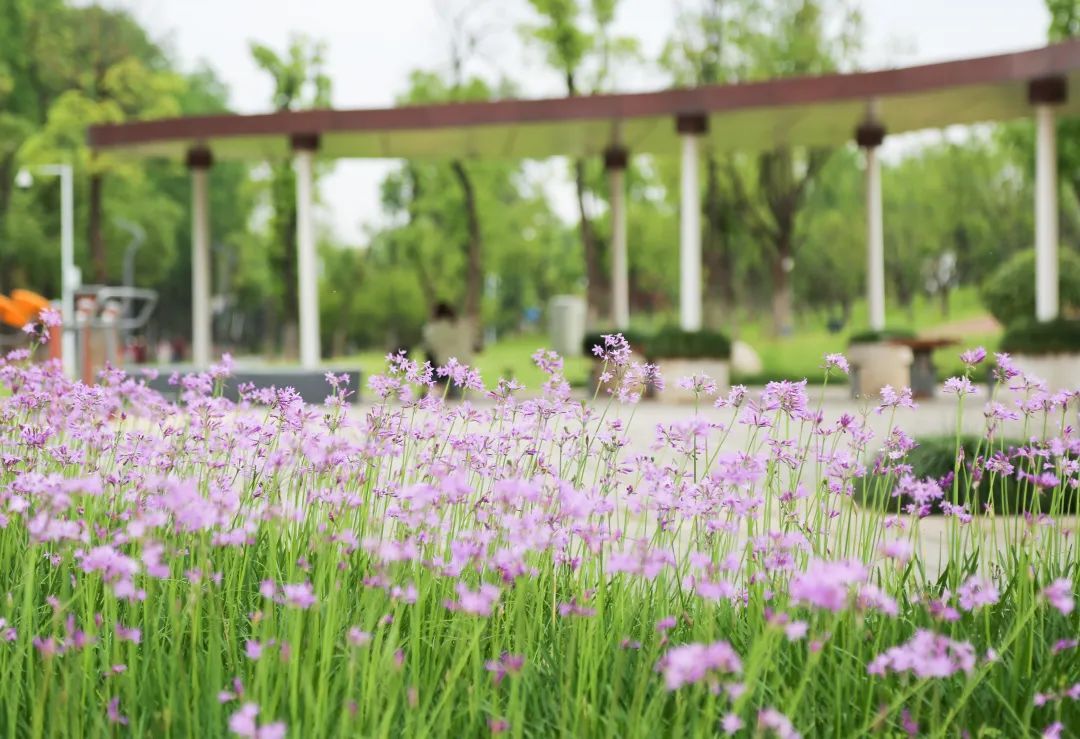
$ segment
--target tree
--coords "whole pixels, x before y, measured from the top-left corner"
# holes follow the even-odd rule
[[[708,0],[702,10],[681,20],[682,33],[668,46],[667,65],[678,72],[674,81],[684,83],[730,82],[833,72],[850,63],[856,46],[860,22],[858,15],[841,0]],[[725,158],[721,174],[716,160],[708,162],[705,212],[711,243],[706,248],[714,257],[712,270],[721,274],[732,269],[730,257],[716,241],[736,218],[768,252],[774,330],[784,334],[791,326],[793,303],[791,272],[801,240],[797,225],[809,191],[832,153],[828,148],[795,149],[785,146],[751,156],[742,155]],[[722,191],[737,204],[737,211],[725,209]],[[720,186],[721,175],[728,183]]]
[[[523,28],[526,39],[535,42],[544,50],[548,64],[559,73],[564,82],[567,95],[573,97],[583,92],[594,93],[603,91],[609,82],[614,60],[632,58],[638,53],[635,40],[613,35],[612,26],[619,0],[590,0],[585,6],[577,0],[528,0],[542,22]],[[596,232],[586,208],[587,178],[585,160],[579,156],[572,161],[579,220],[579,231],[588,283],[587,298],[590,312],[594,318],[610,314],[610,298],[604,265],[606,249]]]
[[[119,276],[122,254],[107,251],[109,239],[122,237],[114,224],[104,222],[105,211],[119,213],[147,225],[149,248],[158,258],[145,266],[154,281],[171,262],[174,251],[172,224],[182,215],[180,209],[148,184],[145,170],[90,151],[84,142],[87,124],[159,117],[179,113],[178,97],[183,93],[184,79],[170,69],[167,57],[127,13],[95,7],[73,8],[59,2],[28,3],[17,0],[0,0],[0,26],[14,31],[10,46],[5,42],[0,53],[0,109],[0,244],[0,281],[5,288],[24,285],[53,294],[59,291],[59,261],[55,241],[58,230],[58,184],[52,179],[41,180],[29,193],[12,194],[10,186],[17,167],[61,161],[75,166],[76,222],[85,225],[86,243],[76,240],[76,253],[90,281],[107,282]]]

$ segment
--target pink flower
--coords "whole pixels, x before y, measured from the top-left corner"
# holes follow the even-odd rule
[[[962,362],[969,367],[972,367],[982,362],[986,358],[986,349],[980,346],[975,348],[964,351],[960,356]]]
[[[744,722],[737,714],[729,713],[722,718],[720,724],[722,729],[726,735],[733,735],[737,732],[744,726]]]
[[[129,721],[127,717],[123,716],[119,711],[119,697],[114,697],[108,702],[107,709],[107,717],[110,724],[114,724],[127,725]]]
[[[677,623],[677,619],[673,616],[669,616],[659,620],[655,627],[658,632],[665,632],[675,627]]]
[[[260,709],[256,704],[248,702],[242,705],[240,709],[233,713],[229,720],[229,730],[236,735],[253,739],[282,739],[286,732],[286,727],[283,721],[261,726],[257,725],[256,718]]]
[[[451,609],[474,615],[489,616],[501,592],[500,588],[491,584],[482,584],[478,590],[472,591],[463,583],[459,582],[456,586],[458,601],[449,601],[445,604]]]
[[[946,380],[943,387],[943,392],[961,395],[975,394],[975,387],[967,377],[951,377]]]
[[[827,372],[833,369],[835,369],[846,375],[850,373],[850,366],[844,354],[834,353],[825,355],[824,364],[824,368]]]
[[[1055,608],[1064,615],[1068,615],[1074,610],[1075,604],[1071,583],[1067,579],[1061,578],[1055,580],[1042,591],[1043,597]]]
[[[119,641],[129,641],[138,645],[141,641],[141,630],[138,628],[127,628],[118,623],[115,625],[115,633]]]
[[[313,589],[310,583],[305,582],[296,584],[283,584],[281,590],[286,604],[295,607],[306,609],[316,603],[316,597],[314,596]]]
[[[999,591],[992,581],[973,575],[959,587],[957,591],[961,608],[968,611],[996,603],[999,598]]]
[[[352,646],[363,646],[367,644],[371,641],[372,636],[369,632],[364,631],[357,627],[353,627],[348,630],[347,639]]]
[[[779,739],[800,739],[801,735],[795,729],[790,719],[779,711],[773,708],[768,708],[759,712],[758,719],[759,726],[763,729],[771,729]]]
[[[911,672],[921,678],[944,678],[961,671],[970,674],[974,669],[976,659],[974,646],[967,642],[958,642],[926,630],[919,630],[905,645],[891,648],[874,659],[867,667],[868,674],[883,675],[888,671],[897,672]]]
[[[808,624],[803,621],[793,621],[785,625],[784,629],[786,638],[790,641],[797,641],[803,639],[806,635],[808,631]]]
[[[852,587],[866,581],[868,574],[866,566],[856,560],[831,561],[815,560],[810,563],[805,572],[796,575],[792,580],[789,591],[792,599],[797,603],[801,603],[836,612],[843,610],[848,604],[848,597]]]
[[[676,690],[685,685],[701,681],[711,672],[738,673],[742,671],[741,659],[727,641],[719,641],[711,644],[691,644],[673,648],[666,653],[657,664],[657,670],[663,672],[667,690]]]
[[[485,663],[485,669],[493,674],[494,683],[498,685],[506,676],[518,674],[523,668],[525,661],[524,655],[520,655],[503,653],[498,660],[490,660]]]
[[[910,559],[913,553],[913,547],[909,540],[901,539],[881,542],[878,550],[883,557],[897,560],[901,564],[906,564]]]

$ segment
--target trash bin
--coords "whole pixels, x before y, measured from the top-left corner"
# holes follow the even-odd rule
[[[552,348],[563,357],[580,356],[585,335],[586,307],[584,299],[574,295],[561,295],[551,298],[548,312],[549,334]]]

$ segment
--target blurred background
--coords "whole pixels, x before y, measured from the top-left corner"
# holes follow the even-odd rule
[[[60,294],[60,181],[18,174],[60,160],[74,165],[74,252],[84,282],[155,290],[158,304],[144,324],[124,337],[128,361],[183,361],[191,328],[190,180],[185,166],[163,162],[128,163],[87,148],[87,125],[185,115],[594,94],[892,67],[1033,48],[1080,33],[1080,0],[865,0],[440,0],[356,1],[140,0],[94,3],[54,0],[0,0],[0,294],[23,288],[52,298]],[[528,355],[543,343],[550,299],[580,294],[596,315],[607,310],[610,267],[607,185],[601,160],[319,162],[316,173],[322,354],[329,361],[373,369],[388,350],[417,345],[435,305],[444,302],[483,326],[484,348],[475,361],[485,372],[527,374]],[[865,211],[860,154],[854,142],[836,149],[704,155],[702,181],[705,324],[753,347],[761,366],[735,371],[735,381],[821,376],[820,355],[845,349],[850,334],[866,327]],[[888,324],[993,347],[1014,306],[1004,304],[1033,245],[1034,130],[1029,120],[889,137],[882,149]],[[216,163],[210,174],[213,350],[286,363],[295,357],[295,176],[290,163]],[[635,329],[671,323],[678,312],[679,161],[646,155],[632,157],[627,173],[630,300]],[[1080,232],[1080,124],[1058,122],[1062,306],[1080,306],[1074,290]],[[571,363],[571,379],[585,378],[585,359]],[[478,224],[482,248],[477,250],[470,224]]]

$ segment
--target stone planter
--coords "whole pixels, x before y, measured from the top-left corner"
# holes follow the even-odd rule
[[[1075,390],[1080,388],[1080,353],[1063,354],[1032,355],[1018,354],[1011,355],[1012,363],[1026,375],[1046,381],[1050,393],[1061,390]]]
[[[852,344],[848,349],[847,357],[851,366],[851,389],[853,398],[878,396],[883,387],[891,386],[898,391],[911,385],[911,367],[914,357],[911,347],[882,342]]]
[[[701,374],[707,375],[716,383],[718,394],[725,395],[730,387],[730,362],[726,359],[690,359],[667,358],[655,360],[664,381],[665,389],[657,394],[658,399],[668,402],[691,403],[696,400],[693,391],[679,387],[678,383],[681,378]]]

